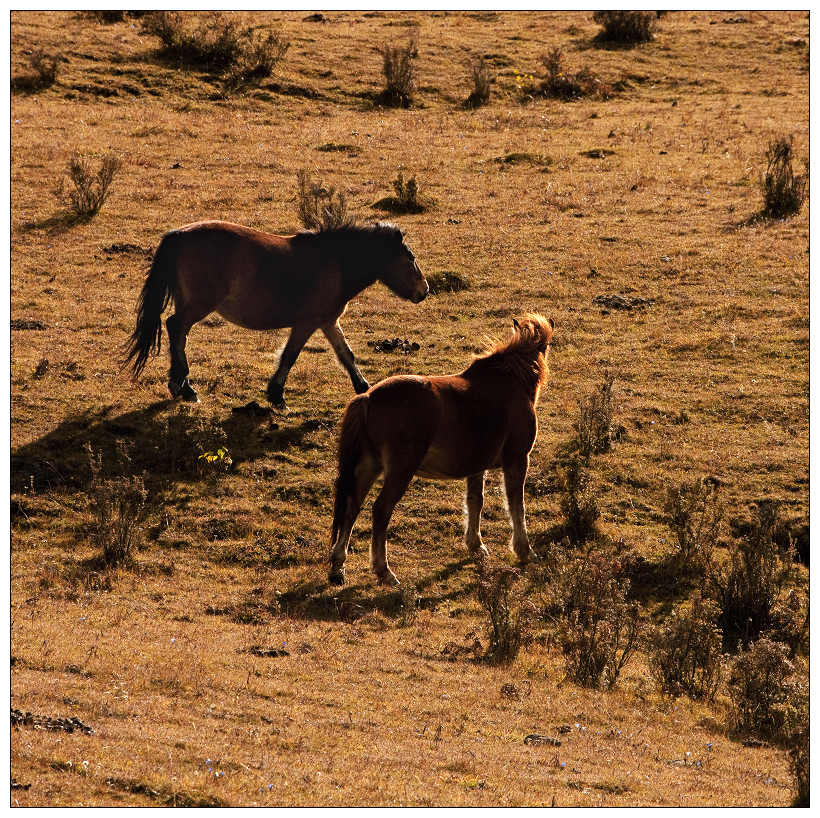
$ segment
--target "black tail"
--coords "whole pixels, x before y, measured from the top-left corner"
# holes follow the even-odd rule
[[[164,235],[155,253],[152,264],[138,301],[136,327],[129,340],[126,350],[127,354],[124,365],[132,361],[132,369],[135,379],[139,376],[145,366],[152,348],[158,353],[160,352],[162,331],[161,315],[173,297],[176,286],[176,244],[172,233]]]
[[[344,521],[351,497],[355,489],[355,471],[364,451],[368,446],[365,429],[366,421],[367,396],[363,394],[355,397],[349,403],[342,420],[338,451],[338,474],[335,484],[334,512],[331,537],[331,544],[335,544],[338,533]]]

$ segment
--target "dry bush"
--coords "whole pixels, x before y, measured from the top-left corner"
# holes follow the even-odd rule
[[[477,598],[490,619],[489,643],[484,659],[493,664],[505,664],[513,661],[518,654],[521,645],[526,621],[519,592],[515,593],[514,586],[520,576],[520,571],[511,568],[487,569],[481,568],[477,587]]]
[[[720,611],[715,603],[698,595],[691,602],[680,606],[666,623],[656,628],[650,641],[649,663],[652,674],[663,691],[675,696],[686,695],[693,699],[712,700],[720,683],[723,659],[722,648],[722,634],[717,624]]]
[[[490,97],[490,87],[493,80],[489,67],[483,56],[477,56],[468,62],[469,79],[472,84],[472,90],[465,102],[465,107],[472,108],[476,108],[488,104]]]
[[[147,495],[142,476],[127,475],[103,479],[104,470],[101,456],[94,453],[89,443],[87,447],[92,477],[90,491],[91,504],[95,519],[91,540],[99,549],[104,567],[128,567],[133,564],[135,552],[143,540],[142,524],[145,518],[145,503]],[[125,464],[131,463],[127,453],[120,448]]]
[[[607,99],[613,94],[612,86],[604,82],[585,66],[575,73],[569,71],[565,65],[563,50],[556,47],[539,59],[547,74],[537,85],[532,75],[516,75],[516,81],[519,91],[526,96],[540,96],[563,100],[569,100],[584,97],[592,97]]]
[[[658,17],[655,11],[620,11],[609,10],[593,12],[593,20],[603,28],[594,38],[595,42],[623,44],[637,44],[651,41],[654,37]]]
[[[110,24],[118,22],[123,22],[126,18],[126,10],[91,10],[84,13],[85,15],[103,24]]]
[[[719,486],[716,481],[700,479],[690,483],[685,482],[676,487],[668,486],[664,508],[667,518],[667,524],[674,535],[677,549],[673,556],[675,567],[684,575],[702,573],[711,562],[712,552],[720,531],[720,527],[724,512],[723,506],[719,499]]]
[[[404,46],[385,45],[380,49],[385,86],[377,98],[380,104],[390,107],[410,107],[415,87],[415,59],[418,53],[416,42],[412,40]]]
[[[432,296],[443,292],[458,292],[470,289],[470,282],[468,278],[460,273],[453,271],[443,271],[439,272],[434,272],[426,275],[429,287],[429,291]]]
[[[251,28],[243,28],[220,13],[196,14],[198,22],[195,27],[189,27],[185,18],[181,13],[172,11],[157,11],[146,16],[143,24],[145,32],[159,37],[162,43],[161,56],[183,66],[212,70],[226,75],[225,83],[228,88],[236,88],[248,82],[270,76],[287,51],[289,44],[273,31],[259,39]]]
[[[630,584],[623,574],[620,562],[598,549],[592,549],[585,555],[576,557],[563,565],[557,565],[553,572],[547,606],[543,611],[546,619],[551,620],[557,625],[568,676],[580,685],[605,689],[614,686],[622,669],[637,649],[640,633],[639,609],[636,603],[626,602]]]
[[[796,214],[800,211],[806,196],[807,174],[795,176],[793,168],[793,136],[780,136],[770,142],[766,152],[767,170],[761,181],[761,186],[764,202],[762,216],[769,218],[782,218]]]
[[[113,154],[108,154],[103,157],[98,172],[93,172],[90,161],[75,151],[69,160],[66,172],[70,185],[66,189],[66,179],[62,176],[57,184],[54,194],[60,203],[67,207],[75,218],[82,219],[90,218],[98,212],[109,195],[111,185],[122,164],[121,160]]]
[[[326,188],[320,183],[313,183],[308,170],[302,169],[297,172],[297,210],[299,218],[305,228],[309,230],[330,230],[354,225],[356,221],[355,215],[348,210],[347,200],[344,192],[338,191],[333,187]]]
[[[558,480],[561,491],[559,505],[564,518],[563,530],[572,543],[580,544],[594,537],[597,532],[597,522],[601,514],[592,487],[591,476],[578,457],[572,457],[564,467],[558,469]]]
[[[587,397],[579,400],[579,416],[573,425],[576,436],[578,453],[586,460],[593,454],[605,453],[610,449],[615,436],[615,428],[613,422],[613,406],[612,389],[615,375],[605,372],[602,384],[591,392]]]
[[[786,644],[789,648],[792,656],[803,655],[808,655],[809,649],[809,631],[810,611],[809,600],[805,593],[794,588],[789,590],[785,598],[778,601],[774,606],[771,613],[771,625],[765,633],[774,640]]]
[[[790,543],[782,557],[775,536],[780,524],[778,503],[771,501],[761,501],[756,508],[757,519],[750,532],[741,540],[732,546],[728,565],[711,567],[708,577],[716,600],[721,609],[720,623],[724,636],[724,646],[733,652],[741,641],[749,643],[774,625],[773,613],[779,598],[794,575],[793,548]]]
[[[792,807],[810,807],[810,733],[808,720],[806,720],[791,738],[789,754],[789,768],[794,782],[795,792]]]
[[[788,647],[764,636],[753,643],[749,650],[741,653],[733,663],[727,685],[732,704],[731,721],[733,728],[742,733],[748,733],[779,742],[788,742],[808,721],[808,681],[789,658]]]
[[[31,72],[13,77],[11,81],[11,90],[31,92],[38,91],[50,87],[56,82],[58,70],[58,57],[48,55],[39,50],[33,52],[28,58]]]

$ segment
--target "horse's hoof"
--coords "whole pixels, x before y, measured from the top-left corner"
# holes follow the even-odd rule
[[[386,573],[379,576],[378,580],[378,584],[383,585],[390,587],[396,587],[400,585],[400,583],[396,576],[389,569]]]
[[[183,401],[195,403],[199,403],[199,399],[197,394],[186,379],[183,383],[179,396]]]
[[[266,397],[270,404],[276,408],[285,408],[284,395],[283,387],[279,384],[271,381],[268,385],[266,392]]]
[[[334,585],[345,585],[345,575],[343,570],[334,570],[336,569],[330,571],[328,578],[329,582]]]
[[[488,549],[483,545],[477,548],[473,548],[469,549],[469,555],[474,559],[479,561],[483,560],[488,559],[490,555]]]
[[[366,381],[364,381],[360,384],[354,385],[354,390],[356,394],[362,394],[368,391],[371,385]]]

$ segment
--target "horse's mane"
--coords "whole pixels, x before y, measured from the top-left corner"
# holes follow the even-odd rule
[[[483,354],[475,358],[466,371],[475,373],[487,370],[506,371],[522,382],[526,389],[535,395],[548,376],[548,369],[544,348],[549,345],[552,337],[552,324],[548,319],[538,313],[531,313],[524,316],[517,325],[511,340],[491,344]]]
[[[358,225],[351,225],[329,228],[322,228],[315,230],[304,230],[299,232],[294,236],[293,241],[319,245],[365,238],[403,239],[403,233],[399,227],[389,222],[380,222]]]

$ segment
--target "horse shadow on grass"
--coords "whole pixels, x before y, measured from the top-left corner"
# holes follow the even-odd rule
[[[198,480],[210,474],[199,455],[227,446],[234,471],[240,463],[293,448],[301,450],[317,448],[319,444],[309,439],[312,432],[328,426],[329,420],[310,418],[281,418],[276,423],[269,412],[262,419],[233,412],[225,420],[167,399],[137,410],[118,415],[113,414],[113,405],[87,410],[68,416],[46,435],[11,451],[11,493],[87,490],[96,472],[102,479],[143,473],[148,488],[161,488],[165,485]]]

